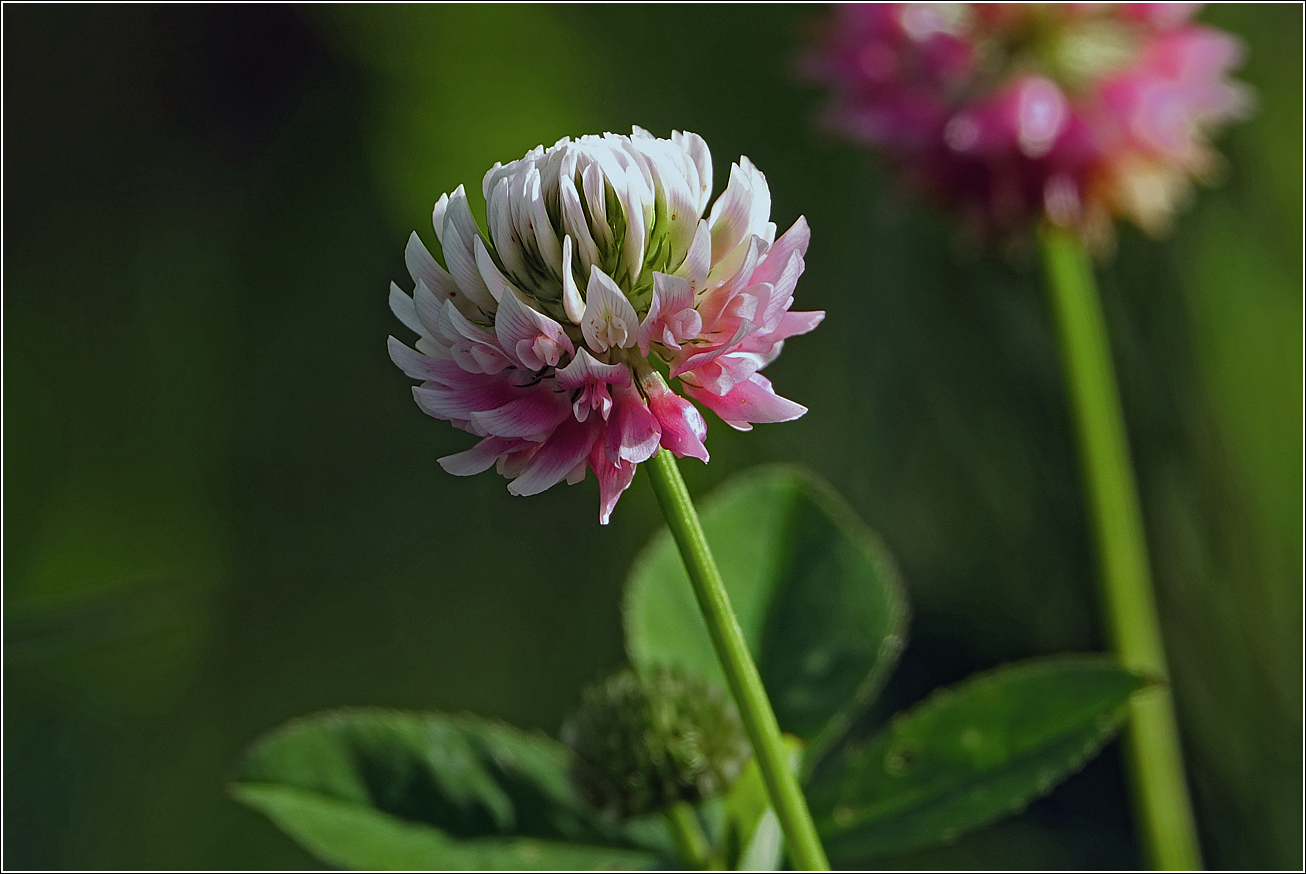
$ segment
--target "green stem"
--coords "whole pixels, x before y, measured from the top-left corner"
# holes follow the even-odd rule
[[[1107,623],[1112,643],[1123,667],[1159,682],[1131,697],[1125,731],[1125,744],[1136,815],[1152,867],[1162,870],[1197,869],[1202,863],[1187,787],[1162,638],[1151,580],[1141,512],[1110,352],[1107,330],[1089,258],[1080,240],[1069,231],[1048,225],[1041,230],[1043,259],[1078,435],[1082,466],[1093,515]]]
[[[706,870],[716,867],[712,864],[711,851],[693,806],[683,800],[672,803],[667,809],[666,813],[676,845],[684,860],[693,870]]]
[[[775,716],[732,609],[725,588],[675,460],[670,452],[661,448],[647,466],[657,498],[682,557],[722,667],[751,743],[772,803],[786,838],[785,846],[793,867],[799,870],[830,870],[812,818],[793,772]]]

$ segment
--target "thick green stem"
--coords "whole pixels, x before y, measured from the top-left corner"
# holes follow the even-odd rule
[[[1089,258],[1079,238],[1065,230],[1046,225],[1042,232],[1043,261],[1078,435],[1082,466],[1094,523],[1107,624],[1112,643],[1124,667],[1159,682],[1131,697],[1125,731],[1125,744],[1137,819],[1152,867],[1162,870],[1196,869],[1202,865],[1187,787],[1160,626],[1152,587],[1141,512],[1103,314]]]
[[[662,448],[646,466],[665,518],[682,557],[731,692],[735,700],[769,794],[785,836],[785,848],[795,870],[829,870],[829,865],[798,782],[789,765],[789,759],[775,716],[732,609],[725,588],[675,460],[671,453]]]
[[[707,870],[715,867],[712,862],[711,851],[694,808],[687,801],[676,801],[667,808],[666,813],[673,837],[684,861],[694,870]]]

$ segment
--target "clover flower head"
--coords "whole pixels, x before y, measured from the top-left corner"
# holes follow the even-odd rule
[[[658,812],[676,801],[695,803],[725,791],[733,784],[752,752],[735,707],[717,686],[672,668],[656,668],[643,678],[628,668],[585,690],[580,709],[562,726],[561,737],[573,754],[568,773],[570,782],[582,802],[616,820]]]
[[[413,233],[404,255],[415,286],[411,296],[392,283],[389,302],[396,316],[418,335],[414,348],[390,337],[390,356],[407,375],[422,382],[412,392],[422,411],[482,438],[473,448],[439,460],[449,473],[468,476],[496,466],[516,495],[537,494],[564,480],[575,484],[592,469],[600,487],[600,520],[605,524],[636,468],[662,446],[677,455],[708,459],[705,422],[691,398],[737,429],[798,418],[807,408],[779,396],[759,371],[779,354],[786,338],[813,330],[824,313],[791,311],[795,286],[803,267],[810,232],[803,217],[777,240],[766,179],[745,157],[732,167],[726,190],[712,203],[712,160],[704,139],[686,131],[662,140],[637,127],[630,136],[592,135],[536,148],[517,161],[492,167],[483,179],[488,235],[476,226],[462,185],[437,201],[432,219],[443,263]]]
[[[1250,91],[1226,77],[1242,58],[1241,44],[1233,35],[1189,21],[1201,4],[974,4],[892,3],[838,5],[812,51],[800,61],[803,73],[833,89],[825,120],[848,139],[882,150],[916,186],[959,208],[986,232],[1015,230],[1039,215],[1077,229],[1092,243],[1109,241],[1113,216],[1123,216],[1154,235],[1164,232],[1195,180],[1208,180],[1220,163],[1207,138],[1218,125],[1243,117],[1250,108]]]

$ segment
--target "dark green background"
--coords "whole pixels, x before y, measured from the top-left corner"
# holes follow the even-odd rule
[[[402,329],[384,305],[389,279],[407,281],[401,251],[411,228],[427,236],[434,199],[536,145],[584,132],[691,129],[711,144],[719,187],[741,152],[768,175],[781,228],[805,213],[814,233],[797,305],[830,313],[816,333],[793,341],[769,372],[780,391],[812,408],[803,420],[739,435],[711,420],[711,466],[684,465],[699,495],[733,472],[767,460],[805,463],[830,479],[887,541],[901,563],[915,610],[911,642],[881,712],[988,665],[1040,653],[1100,649],[1093,562],[1054,339],[1029,253],[989,258],[957,241],[946,219],[898,194],[872,160],[812,128],[820,93],[793,80],[789,67],[817,8],[772,6],[90,7],[4,7],[4,863],[9,867],[302,867],[317,864],[269,824],[222,794],[233,764],[251,739],[292,716],[343,703],[467,710],[554,732],[588,682],[622,661],[618,603],[625,568],[659,521],[648,483],[639,476],[606,529],[598,526],[594,482],[514,499],[494,474],[456,480],[434,463],[470,438],[421,414],[385,352],[385,335]],[[1204,846],[1213,866],[1301,866],[1302,8],[1241,4],[1204,13],[1246,40],[1258,114],[1218,140],[1229,162],[1219,188],[1202,190],[1171,238],[1158,244],[1126,229],[1102,280],[1143,495]],[[943,848],[885,864],[936,867],[1136,866],[1115,748],[1025,814]]]

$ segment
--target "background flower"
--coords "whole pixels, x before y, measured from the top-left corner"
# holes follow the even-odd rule
[[[1172,212],[1186,199],[1191,179],[1209,179],[1220,163],[1207,138],[1220,125],[1247,115],[1249,91],[1226,76],[1242,59],[1242,45],[1233,35],[1189,21],[1200,4],[893,4],[838,4],[802,67],[807,75],[833,88],[825,121],[850,139],[882,150],[920,186],[963,210],[972,221],[988,230],[1010,230],[1043,213],[1060,224],[1075,226],[1098,244],[1107,240],[1113,215],[1124,216],[1154,235],[1167,229]]]
[[[438,263],[414,232],[405,255],[415,288],[411,297],[392,283],[390,307],[419,336],[415,350],[390,337],[390,356],[408,376],[424,381],[412,391],[421,410],[483,438],[474,448],[439,460],[448,472],[467,476],[495,466],[517,496],[537,494],[564,480],[576,484],[592,469],[600,486],[600,521],[605,524],[639,464],[651,457],[660,444],[676,454],[708,460],[705,423],[696,409],[668,387],[667,378],[678,379],[683,391],[738,429],[799,418],[807,409],[778,396],[758,371],[778,355],[786,338],[815,328],[823,312],[789,312],[810,236],[802,217],[777,241],[766,178],[745,157],[732,167],[729,183],[704,219],[713,183],[709,148],[698,134],[677,132],[662,140],[637,127],[632,136],[587,136],[536,149],[507,166],[496,164],[483,178],[490,242],[478,230],[462,186],[437,202],[432,219],[445,264]]]

